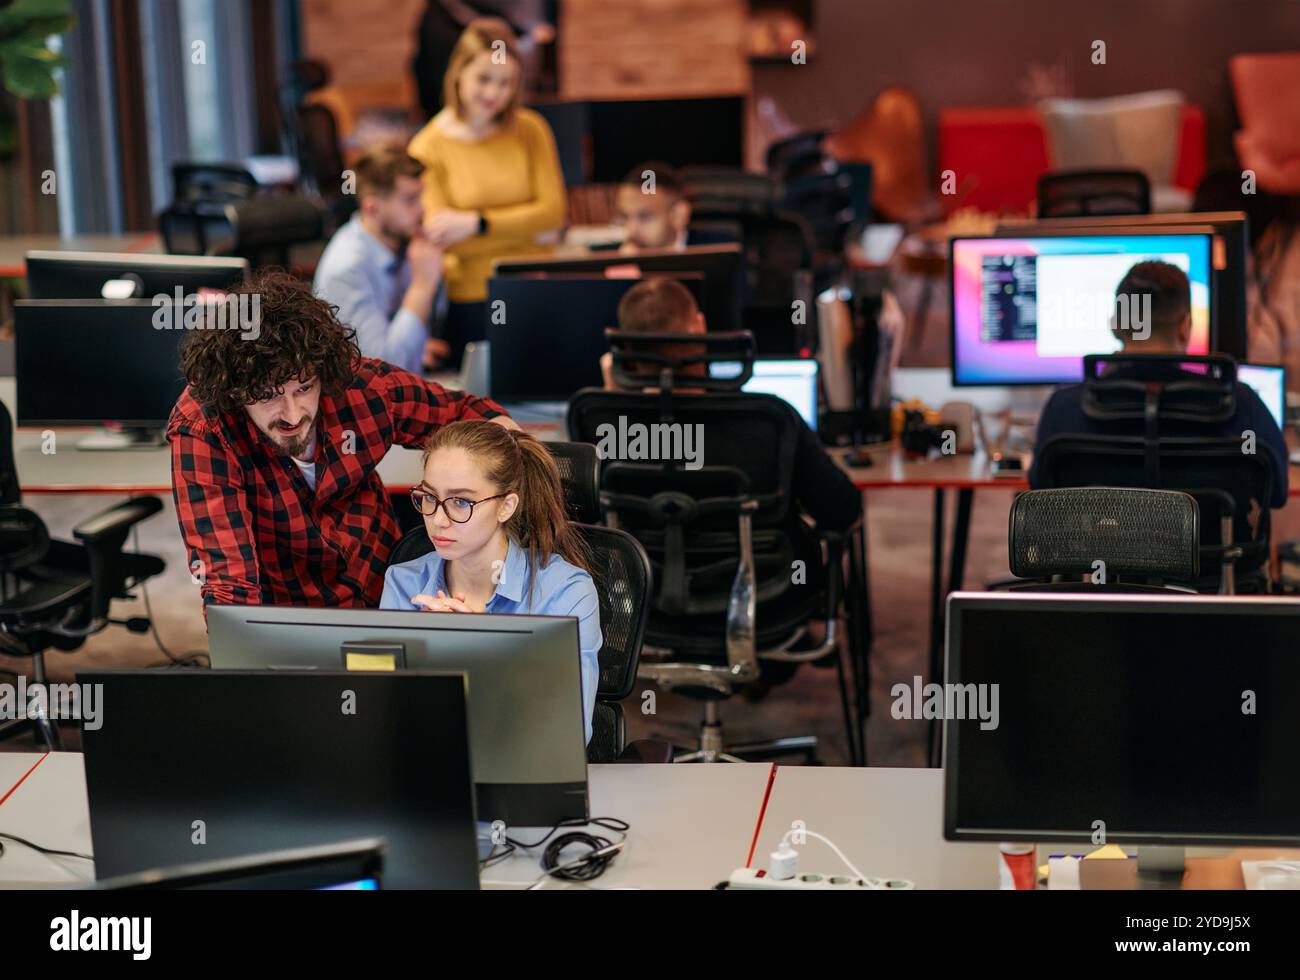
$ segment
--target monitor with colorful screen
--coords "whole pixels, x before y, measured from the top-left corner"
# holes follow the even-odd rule
[[[1237,379],[1254,390],[1277,423],[1280,430],[1285,427],[1285,369],[1279,366],[1238,363],[1237,368]]]
[[[1200,355],[1211,351],[1211,236],[1207,228],[1176,228],[1153,234],[1098,234],[1082,231],[1068,235],[1016,236],[953,239],[950,248],[952,336],[952,377],[954,385],[994,385],[1057,384],[1081,381],[1083,355],[1114,353],[1122,347],[1111,327],[1116,289],[1126,272],[1138,262],[1157,260],[1173,264],[1189,276],[1191,307],[1191,332],[1187,352]]]

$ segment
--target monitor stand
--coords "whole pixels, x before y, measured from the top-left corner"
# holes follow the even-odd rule
[[[76,448],[83,451],[111,451],[153,449],[165,444],[163,429],[156,427],[124,427],[120,429],[111,429],[103,428],[77,441]]]
[[[1169,846],[1139,846],[1137,849],[1136,888],[1144,890],[1181,889],[1185,868],[1185,848]]]

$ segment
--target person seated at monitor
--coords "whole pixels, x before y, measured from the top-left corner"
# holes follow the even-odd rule
[[[166,434],[172,450],[172,477],[177,516],[194,580],[205,603],[372,607],[380,600],[388,556],[398,539],[398,523],[377,467],[392,445],[422,446],[439,427],[464,419],[490,419],[496,427],[518,428],[496,403],[461,391],[450,391],[379,359],[360,357],[352,331],[337,320],[332,307],[287,273],[268,269],[233,292],[255,297],[261,315],[255,329],[194,330],[182,346],[180,367],[187,384],[172,411]]]
[[[624,178],[617,191],[616,204],[616,221],[624,230],[625,237],[620,252],[631,254],[647,250],[683,249],[688,246],[723,244],[735,240],[723,233],[690,228],[692,206],[685,194],[685,186],[677,170],[668,164],[656,162],[646,162],[634,168]]]
[[[853,525],[861,514],[861,496],[845,472],[834,463],[816,434],[802,418],[798,417],[796,450],[792,489],[796,502],[819,527],[831,531],[842,531]],[[656,276],[636,284],[624,294],[617,311],[619,329],[627,332],[696,335],[706,332],[706,322],[691,293],[677,280]],[[664,356],[682,358],[704,354],[703,345],[684,342],[680,344],[666,344],[659,350]],[[612,376],[612,355],[608,352],[601,356],[601,368],[607,390],[619,390]],[[682,376],[704,377],[708,367],[701,363],[683,366]],[[676,390],[693,393],[688,386]]]
[[[1159,261],[1143,261],[1130,268],[1117,287],[1115,311],[1111,319],[1113,333],[1122,344],[1122,354],[1177,354],[1185,352],[1191,335],[1190,288],[1186,274],[1175,265]],[[1276,421],[1253,389],[1238,381],[1235,391],[1235,413],[1223,422],[1201,424],[1187,423],[1168,434],[1241,437],[1247,430],[1255,432],[1258,445],[1266,446],[1273,471],[1271,507],[1280,508],[1286,504],[1288,489],[1288,450]],[[1083,383],[1059,387],[1043,406],[1036,431],[1034,459],[1028,476],[1031,487],[1041,486],[1038,464],[1042,447],[1054,436],[1065,434],[1142,435],[1143,420],[1100,420],[1089,417],[1083,410]],[[1148,296],[1150,304],[1149,323],[1128,322],[1128,311],[1145,310]],[[1148,376],[1155,367],[1122,366],[1116,369],[1140,377]],[[1178,367],[1161,367],[1177,376],[1185,374]]]
[[[380,147],[365,154],[354,166],[358,211],[335,234],[320,257],[313,283],[316,294],[338,308],[338,319],[355,331],[357,344],[363,356],[380,358],[404,370],[419,373],[436,365],[449,352],[446,342],[429,334],[442,279],[443,250],[422,233],[423,208],[421,202],[423,166],[399,147]]]
[[[412,501],[422,516],[434,550],[419,558],[388,568],[379,608],[458,613],[534,614],[574,617],[578,622],[586,737],[590,741],[592,716],[599,679],[598,655],[602,644],[598,599],[585,542],[567,518],[558,467],[547,448],[529,434],[480,421],[462,421],[437,430],[425,445],[423,480],[412,491]]]

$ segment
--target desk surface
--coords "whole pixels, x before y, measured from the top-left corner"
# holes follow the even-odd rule
[[[617,817],[631,823],[626,850],[592,888],[709,888],[744,864],[773,767],[768,764],[708,766],[674,765],[594,765],[588,768],[592,815]],[[76,753],[36,753],[0,753],[0,798],[39,761],[38,765],[0,806],[0,832],[16,834],[50,848],[89,854],[92,846],[82,756]],[[73,884],[93,880],[93,867],[86,860],[46,856],[10,842],[0,860],[0,886]],[[540,851],[522,852],[484,871],[485,887],[523,887],[540,876]],[[519,838],[531,841],[541,834],[518,831]],[[568,883],[548,881],[547,888],[574,887]]]
[[[135,253],[148,253],[161,251],[161,242],[156,232],[136,232],[120,235],[87,235],[64,237],[53,235],[0,236],[0,278],[17,278],[26,276],[25,256],[28,251],[37,250],[66,251],[93,251]]]
[[[942,837],[943,771],[938,769],[797,767],[778,767],[757,840],[752,867],[767,868],[769,856],[795,821],[834,842],[864,876],[911,879],[918,889],[986,889],[998,887],[997,844],[947,842]],[[811,837],[800,848],[800,871],[824,874],[850,874],[844,864],[826,844]]]

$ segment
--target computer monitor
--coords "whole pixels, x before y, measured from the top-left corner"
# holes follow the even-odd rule
[[[627,291],[642,280],[560,275],[541,277],[492,277],[488,284],[488,310],[501,309],[503,316],[488,316],[487,338],[489,343],[489,386],[481,393],[502,402],[547,401],[566,402],[579,389],[603,385],[599,358],[609,350],[605,330],[618,327],[618,305]],[[680,273],[671,277],[680,280],[703,308],[704,279],[701,273]]]
[[[746,98],[741,95],[703,98],[593,101],[589,104],[591,179],[594,183],[618,183],[633,168],[648,160],[665,162],[675,166],[714,166],[740,169],[744,166]]]
[[[14,373],[17,383],[17,424],[25,426],[68,426],[99,425],[107,421],[124,427],[117,435],[97,435],[77,443],[79,448],[127,448],[159,442],[172,410],[186,385],[181,373],[181,345],[192,331],[181,328],[159,329],[155,324],[156,306],[143,300],[107,303],[102,300],[20,300],[14,306]]]
[[[657,274],[701,273],[705,278],[703,310],[709,330],[742,330],[741,315],[744,278],[743,257],[740,244],[727,243],[718,245],[692,246],[681,249],[648,250],[632,255],[615,252],[595,252],[577,255],[504,259],[495,264],[495,277],[532,275],[593,274],[619,278],[634,278]]]
[[[83,726],[86,778],[97,878],[364,837],[387,841],[385,885],[395,888],[477,888],[478,862],[464,673],[412,671],[395,674],[334,671],[133,670],[80,672],[77,683],[95,685],[106,709],[96,730]]]
[[[1213,348],[1211,325],[1211,230],[1207,228],[1169,228],[1150,234],[1080,231],[1076,234],[955,238],[950,244],[952,373],[953,385],[1048,385],[1081,381],[1083,355],[1115,353],[1122,346],[1110,328],[1118,284],[1133,265],[1146,260],[1166,261],[1184,270],[1190,282],[1191,326],[1188,354],[1205,354]]]
[[[383,868],[386,845],[382,839],[370,838],[336,844],[294,848],[277,852],[194,863],[140,872],[96,881],[95,890],[182,889],[209,890],[336,890],[374,891],[383,888]]]
[[[1144,232],[1165,226],[1210,226],[1214,231],[1212,282],[1212,327],[1216,351],[1229,354],[1240,360],[1249,357],[1248,342],[1246,283],[1249,252],[1249,222],[1245,211],[1224,212],[1164,213],[1120,216],[1085,216],[999,223],[997,234],[1033,234],[1045,231],[1056,233],[1089,228],[1118,232],[1127,230]]]
[[[1294,752],[1300,741],[1300,604],[1290,600],[1248,597],[955,593],[948,599],[946,684],[942,696],[944,724],[945,836],[948,840],[1093,841],[1161,845],[1300,845],[1300,780],[1295,779]],[[913,690],[910,701],[933,695]]]
[[[470,738],[480,821],[504,820],[510,826],[552,826],[565,819],[587,818],[587,773],[577,620],[569,617],[436,613],[419,611],[227,606],[209,605],[207,611],[211,662],[214,667],[335,670],[346,664],[361,669],[427,668],[464,671],[469,678]]]
[[[179,286],[185,296],[206,289],[225,291],[242,284],[248,278],[249,262],[241,258],[98,252],[38,251],[27,252],[26,261],[28,299],[149,299],[162,293],[172,297]]]
[[[757,392],[775,395],[793,406],[810,428],[816,431],[818,423],[818,362],[812,359],[793,359],[759,358],[754,360],[751,378],[742,387],[742,392]],[[712,362],[709,367],[711,376],[718,378],[734,377],[741,372],[740,362]]]
[[[18,426],[85,426],[113,422],[130,429],[120,442],[88,440],[78,445],[84,448],[120,448],[139,443],[156,443],[185,384],[180,367],[180,347],[191,331],[182,328],[158,329],[154,323],[158,307],[149,301],[29,300],[15,302],[15,365]]]
[[[1241,363],[1237,364],[1237,380],[1252,388],[1262,401],[1281,429],[1285,426],[1286,391],[1285,378],[1285,369],[1281,366]]]

